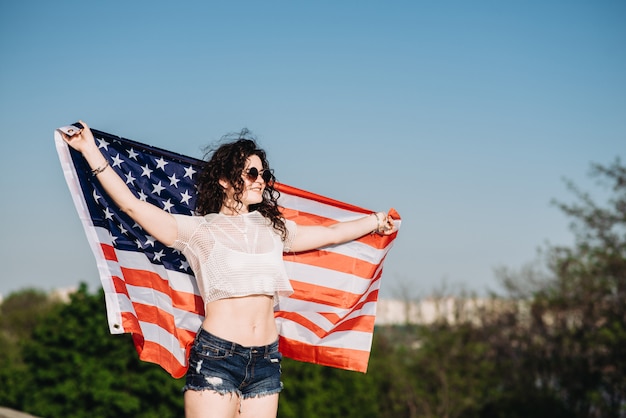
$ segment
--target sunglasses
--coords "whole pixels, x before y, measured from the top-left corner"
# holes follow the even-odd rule
[[[247,178],[251,181],[256,181],[259,175],[260,174],[265,183],[268,183],[274,179],[274,176],[271,170],[267,169],[265,169],[260,172],[259,171],[256,167],[252,167],[245,172]]]

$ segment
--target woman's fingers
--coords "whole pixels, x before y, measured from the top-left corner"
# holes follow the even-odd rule
[[[79,121],[83,128],[78,132],[72,135],[69,135],[64,132],[61,132],[62,137],[67,144],[78,151],[82,153],[84,147],[89,145],[90,142],[94,142],[93,135],[88,125],[84,121],[80,120]]]
[[[383,233],[386,235],[392,234],[396,230],[393,218],[389,215],[388,216],[387,214],[385,223],[383,227]]]

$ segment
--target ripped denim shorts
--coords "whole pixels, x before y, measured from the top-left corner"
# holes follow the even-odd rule
[[[200,328],[190,351],[189,366],[186,376],[186,383],[183,390],[210,390],[223,394],[235,393],[243,399],[279,393],[282,389],[283,385],[280,379],[282,355],[278,350],[278,341],[266,346],[260,346],[246,347],[220,338]]]

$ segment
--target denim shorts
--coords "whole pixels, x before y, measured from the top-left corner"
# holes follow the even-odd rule
[[[282,356],[278,349],[278,341],[265,346],[246,347],[220,338],[201,328],[198,332],[190,351],[189,366],[186,376],[186,383],[183,390],[211,390],[221,394],[235,393],[243,399],[280,393],[284,384],[280,381]]]

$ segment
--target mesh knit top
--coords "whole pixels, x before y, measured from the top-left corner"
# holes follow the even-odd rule
[[[201,216],[173,215],[178,225],[178,236],[172,247],[183,253],[195,274],[201,296],[205,304],[220,299],[258,294],[272,295],[276,304],[278,296],[287,296],[293,293],[286,271],[282,256],[283,251],[288,251],[296,232],[296,223],[286,219],[287,239],[283,242],[279,233],[272,227],[271,222],[256,211],[248,213],[234,216],[213,213]]]

